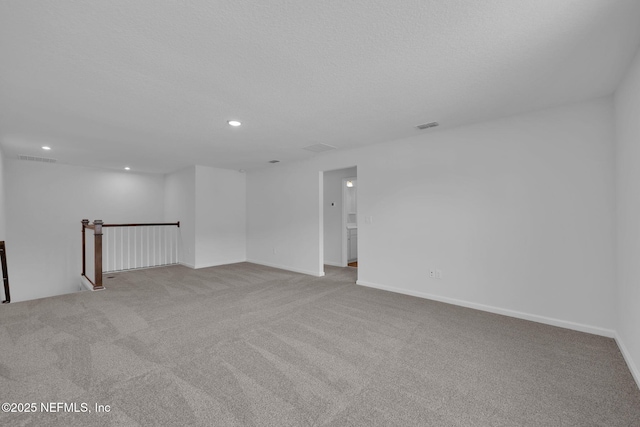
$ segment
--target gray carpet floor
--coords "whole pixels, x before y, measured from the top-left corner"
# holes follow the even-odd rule
[[[640,426],[640,393],[614,341],[610,339],[355,285],[356,269],[326,267],[327,277],[317,278],[246,263],[196,270],[176,266],[121,273],[106,281],[107,291],[84,292],[0,306],[0,401],[38,404],[36,413],[0,413],[0,425],[74,425],[337,426]],[[42,412],[40,402],[76,403],[80,411],[84,402],[91,412]],[[110,405],[110,412],[95,413],[95,404]]]

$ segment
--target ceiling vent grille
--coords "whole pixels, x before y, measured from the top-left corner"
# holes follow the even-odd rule
[[[316,144],[305,147],[303,149],[308,151],[317,152],[323,152],[333,150],[337,148],[335,147],[330,145],[324,144],[318,143],[320,144]]]
[[[269,163],[276,164],[274,163],[278,163],[281,161],[277,160],[270,160]]]
[[[421,129],[421,130],[430,128],[438,126],[440,124],[437,122],[429,122],[431,123],[427,123],[419,125],[416,126],[417,129]]]
[[[28,161],[33,161],[47,163],[56,163],[57,161],[56,159],[40,157],[36,156],[22,155],[18,155],[18,159]]]

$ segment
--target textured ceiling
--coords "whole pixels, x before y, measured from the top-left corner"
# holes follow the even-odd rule
[[[413,126],[435,120],[445,128],[613,93],[640,42],[640,0],[434,0],[266,1],[50,0],[0,0],[0,142],[7,157],[22,154],[57,158],[59,162],[120,169],[126,164],[139,171],[168,172],[193,164],[239,169],[270,167],[269,159],[287,161],[319,155],[301,148],[321,143],[342,149],[409,137],[421,132]],[[225,123],[230,119],[240,119],[244,125],[234,129]],[[39,147],[49,145],[54,149],[45,153]]]

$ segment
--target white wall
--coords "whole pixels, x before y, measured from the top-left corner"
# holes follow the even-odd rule
[[[93,169],[59,164],[48,164],[10,159],[5,159],[7,230],[8,252],[12,301],[21,301],[72,292],[79,290],[81,267],[81,219],[86,218],[91,220],[100,219],[110,223],[159,222],[163,220],[164,178],[160,175],[151,175]]]
[[[195,212],[196,226],[196,256],[195,267],[199,268],[245,261],[246,257],[246,174],[233,170],[228,170],[202,166],[195,166],[196,184]]]
[[[164,202],[164,222],[171,222],[180,221],[180,228],[178,236],[179,254],[179,262],[192,268],[196,266],[196,169],[194,165],[190,167],[170,174],[165,175]]]
[[[617,299],[617,325],[618,341],[638,384],[640,385],[640,119],[640,51],[615,95],[616,130],[617,191],[617,276],[618,282]]]
[[[323,268],[319,263],[321,205],[319,194],[319,171],[358,165],[359,253],[359,283],[442,300],[611,336],[614,325],[614,196],[613,107],[609,98],[452,129],[436,129],[419,133],[414,137],[350,151],[329,152],[304,162],[278,165],[248,174],[248,258],[252,261],[321,276]],[[427,278],[428,267],[441,268],[445,277],[440,280]]]
[[[275,164],[268,168],[248,173],[247,178],[247,261],[317,276],[324,276],[324,267],[320,259],[323,242],[321,238],[322,225],[321,198],[320,189],[323,185],[322,170],[335,169],[354,165],[348,162],[332,167],[322,167],[316,162],[297,162],[289,164]]]
[[[165,194],[165,221],[181,220],[180,235],[180,262],[192,268],[199,268],[245,261],[246,257],[246,175],[237,171],[213,168],[197,165],[166,175]]]
[[[324,263],[329,265],[342,266],[342,232],[343,198],[342,179],[356,176],[358,168],[354,168],[342,169],[324,172],[324,184],[323,188],[324,196],[323,206],[324,236]]]

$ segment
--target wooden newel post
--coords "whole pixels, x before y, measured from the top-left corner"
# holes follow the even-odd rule
[[[89,223],[89,219],[84,219],[80,222],[82,222],[82,276],[86,276],[86,241],[85,230]]]
[[[5,297],[6,299],[1,303],[4,304],[10,303],[11,299],[10,294],[9,282],[7,265],[6,250],[5,242],[0,240],[0,255],[2,270],[2,276],[4,287]]]
[[[95,258],[95,266],[94,289],[104,289],[102,282],[102,235],[103,235],[102,231],[103,221],[101,220],[94,220],[94,236],[95,252],[94,250]]]

